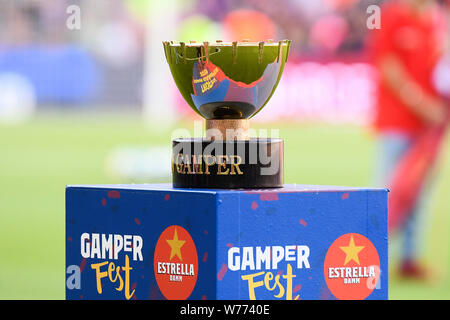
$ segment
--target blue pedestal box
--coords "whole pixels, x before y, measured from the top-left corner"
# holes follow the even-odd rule
[[[225,299],[229,300],[240,299],[388,299],[388,267],[387,190],[298,185],[287,185],[283,188],[259,190],[231,190],[175,189],[168,185],[131,185],[67,186],[66,191],[66,299]]]

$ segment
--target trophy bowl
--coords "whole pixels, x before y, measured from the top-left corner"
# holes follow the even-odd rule
[[[275,42],[270,41],[262,42],[228,42],[217,41],[213,43],[206,42],[202,43],[181,43],[164,42],[165,55],[175,82],[182,95],[192,109],[206,119],[248,119],[261,110],[266,104],[274,92],[279,81],[288,57],[290,40]]]
[[[175,82],[183,97],[196,113],[206,119],[206,138],[182,138],[173,140],[172,168],[173,186],[181,188],[274,188],[283,186],[283,139],[250,138],[249,134],[249,120],[265,106],[277,87],[287,60],[291,41],[287,40],[275,42],[269,40],[265,42],[223,42],[219,40],[213,43],[206,42],[198,43],[192,41],[188,44],[181,42],[163,42],[166,58]]]

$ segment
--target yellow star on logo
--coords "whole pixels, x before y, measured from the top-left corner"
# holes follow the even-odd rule
[[[171,248],[170,259],[171,261],[173,257],[176,256],[182,261],[181,248],[184,245],[185,241],[186,240],[179,240],[178,237],[177,233],[177,229],[175,227],[174,235],[173,239],[169,240],[166,239],[167,242]]]
[[[348,246],[346,247],[340,247],[340,249],[344,251],[346,254],[344,265],[346,265],[349,261],[353,260],[354,261],[359,265],[359,258],[358,256],[359,252],[365,248],[364,246],[355,246],[353,236],[351,236],[350,242]]]

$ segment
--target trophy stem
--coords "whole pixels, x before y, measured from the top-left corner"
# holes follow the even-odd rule
[[[249,140],[249,128],[250,128],[248,119],[206,119],[206,138],[209,140],[221,140],[225,141],[242,140]]]

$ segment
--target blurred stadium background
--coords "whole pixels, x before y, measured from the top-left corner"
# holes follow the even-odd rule
[[[366,46],[368,6],[384,1],[346,0],[280,0],[276,1],[250,0],[163,0],[57,0],[0,0],[0,299],[64,299],[65,268],[64,259],[64,193],[66,184],[149,183],[170,181],[170,146],[172,135],[183,129],[194,132],[193,120],[200,120],[183,100],[175,87],[163,55],[161,40],[197,41],[222,39],[228,40],[248,34],[256,37],[293,40],[288,63],[279,86],[269,104],[254,120],[254,128],[279,129],[279,135],[285,139],[285,179],[287,183],[357,186],[370,186],[373,180],[374,154],[374,138],[370,128],[376,94],[376,69],[368,62]],[[450,153],[446,147],[440,162],[439,182],[433,192],[430,214],[426,227],[426,261],[433,270],[433,280],[428,282],[400,281],[394,274],[390,276],[390,299],[450,299],[450,204],[447,198],[450,192]],[[395,239],[391,239],[390,266],[396,266]]]

